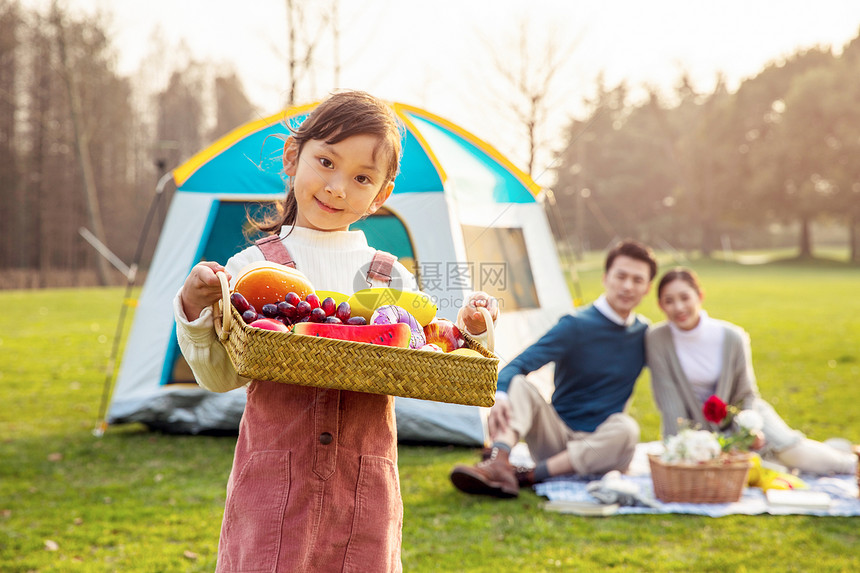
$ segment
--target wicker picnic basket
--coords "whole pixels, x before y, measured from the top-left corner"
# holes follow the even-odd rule
[[[248,326],[230,302],[226,276],[219,272],[223,299],[213,305],[216,332],[238,373],[247,378],[322,388],[348,390],[478,406],[492,406],[494,402],[499,360],[493,353],[494,343],[493,325],[488,312],[482,308],[488,327],[488,349],[462,329],[466,347],[477,351],[482,357],[458,355],[378,345],[266,330]]]
[[[736,454],[724,454],[722,458],[702,463],[666,463],[656,454],[649,454],[649,459],[655,496],[663,502],[707,503],[728,503],[740,500],[751,465],[749,454],[738,453]]]

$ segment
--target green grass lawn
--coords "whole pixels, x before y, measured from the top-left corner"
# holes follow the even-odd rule
[[[102,439],[92,436],[123,291],[119,289],[0,291],[0,384],[5,408],[0,409],[0,568],[1,572],[132,571],[137,572],[212,571],[235,437],[167,436],[149,432],[139,426],[111,427]],[[860,520],[798,516],[733,516],[719,519],[681,515],[652,515],[585,518],[542,511],[539,497],[527,491],[517,500],[499,501],[465,496],[454,490],[446,478],[453,464],[476,462],[477,450],[442,446],[400,446],[400,470],[405,510],[403,561],[405,571],[592,571],[860,571]],[[760,391],[791,424],[814,438],[841,436],[860,443],[860,321],[857,317],[860,269],[831,261],[745,266],[719,261],[695,263],[706,289],[705,305],[711,315],[743,325],[750,332]],[[658,439],[658,421],[645,372],[633,400],[633,413],[641,422],[643,440]],[[579,273],[585,301],[601,292],[600,271],[593,265]],[[655,321],[661,317],[651,294],[640,310]]]

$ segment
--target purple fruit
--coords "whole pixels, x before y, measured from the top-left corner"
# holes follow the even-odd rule
[[[426,343],[426,339],[422,328],[415,318],[403,308],[395,305],[387,305],[377,308],[371,316],[370,324],[392,324],[401,322],[406,324],[410,327],[411,333],[411,337],[409,347],[413,349],[418,349]]]
[[[297,317],[301,318],[309,316],[311,312],[312,308],[310,304],[306,301],[300,301],[295,307],[297,311]]]
[[[297,318],[298,314],[296,307],[291,304],[287,302],[280,302],[277,306],[280,315],[293,320]]]
[[[276,304],[268,303],[269,304],[264,304],[261,310],[263,315],[268,318],[273,318],[277,317],[279,313],[278,308]]]
[[[286,302],[294,306],[297,306],[301,300],[298,294],[294,292],[289,292],[285,297],[285,302]]]
[[[309,322],[321,323],[327,318],[322,308],[317,307],[312,309],[309,315]]]
[[[252,310],[252,306],[245,298],[240,292],[235,292],[230,295],[230,300],[232,304],[236,309],[240,315],[244,314],[247,310]]]
[[[257,314],[255,310],[251,309],[242,313],[242,318],[245,323],[249,324],[257,319]]]
[[[345,322],[349,325],[358,326],[364,326],[368,324],[365,318],[361,316],[356,316],[355,317],[351,317]]]
[[[345,322],[349,320],[351,316],[351,310],[350,306],[348,302],[344,301],[339,304],[334,314],[341,322]]]
[[[330,297],[327,297],[321,301],[320,306],[324,311],[327,317],[330,317],[334,315],[336,311],[336,305],[334,299]]]
[[[338,318],[334,316],[328,316],[324,319],[323,323],[337,324],[342,324],[342,321]]]

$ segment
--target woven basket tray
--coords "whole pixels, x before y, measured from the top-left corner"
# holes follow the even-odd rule
[[[248,378],[323,388],[365,392],[476,406],[490,406],[494,404],[499,360],[493,353],[494,340],[493,325],[488,312],[482,308],[487,325],[489,350],[462,329],[466,347],[478,351],[483,357],[473,357],[348,341],[266,330],[248,326],[230,302],[226,278],[223,273],[218,273],[222,289],[222,300],[213,305],[216,332],[239,375]],[[228,308],[231,312],[222,312],[222,308]]]
[[[740,500],[743,489],[747,482],[748,473],[751,466],[748,454],[734,454],[709,462],[698,464],[668,464],[662,461],[659,455],[649,454],[649,459],[655,496],[663,502],[709,503],[728,503]]]

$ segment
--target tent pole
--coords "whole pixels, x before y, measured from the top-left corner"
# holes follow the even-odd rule
[[[98,419],[92,434],[97,437],[102,437],[106,431],[107,425],[106,415],[113,384],[116,362],[128,307],[131,302],[131,294],[135,284],[137,270],[154,216],[160,203],[164,188],[172,178],[172,172],[168,172],[162,176],[157,185],[154,196],[147,214],[136,250],[133,261],[129,268],[126,285],[111,353],[106,367],[105,378]]]

